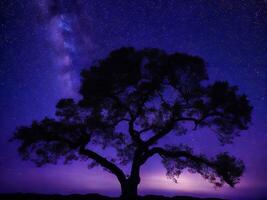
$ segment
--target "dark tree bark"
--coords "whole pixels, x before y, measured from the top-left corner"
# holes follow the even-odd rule
[[[137,190],[138,188],[138,183],[139,185],[138,181],[131,178],[127,179],[121,186],[121,198],[124,200],[133,200],[137,198],[138,194]]]

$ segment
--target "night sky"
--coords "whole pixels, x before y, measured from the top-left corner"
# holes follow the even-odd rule
[[[142,178],[139,190],[139,194],[188,195],[229,198],[238,199],[267,197],[267,80],[267,0],[247,0],[187,1],[139,0],[135,1],[119,0],[79,0],[75,1],[65,0],[39,0],[34,1],[26,0],[0,0],[0,168],[0,192],[26,192],[49,193],[98,193],[116,196],[120,191],[119,185],[115,177],[99,168],[88,170],[85,163],[75,163],[71,165],[48,165],[38,168],[32,163],[21,161],[16,150],[17,144],[7,142],[16,126],[29,124],[34,120],[40,120],[45,116],[54,117],[56,102],[63,97],[70,97],[79,98],[77,91],[79,87],[79,73],[82,68],[88,67],[98,59],[103,58],[112,50],[124,46],[132,46],[138,49],[146,47],[157,47],[169,52],[177,51],[200,56],[207,62],[210,80],[228,80],[231,84],[239,86],[241,93],[246,93],[254,108],[250,129],[234,140],[234,144],[221,146],[212,132],[193,132],[178,139],[185,142],[194,148],[195,152],[211,155],[227,150],[237,157],[243,160],[246,166],[246,170],[239,184],[233,189],[227,186],[215,190],[213,186],[199,175],[186,173],[182,174],[177,185],[165,177],[165,170],[157,157],[148,161],[142,169]],[[173,142],[170,136],[166,141]]]

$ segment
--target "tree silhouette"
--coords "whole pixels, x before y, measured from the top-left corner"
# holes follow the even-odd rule
[[[246,96],[237,94],[238,87],[231,86],[226,82],[216,82],[208,85],[208,76],[206,70],[205,63],[201,58],[180,53],[168,54],[158,49],[146,49],[138,51],[133,48],[121,48],[110,53],[106,59],[100,60],[90,68],[85,70],[81,73],[82,81],[80,90],[81,98],[78,102],[70,98],[60,100],[56,106],[56,119],[46,118],[39,122],[34,121],[31,126],[19,127],[14,134],[13,139],[21,141],[18,151],[24,159],[33,161],[39,166],[49,163],[55,164],[59,159],[64,158],[65,162],[76,160],[92,161],[90,167],[99,165],[116,176],[121,186],[122,198],[127,199],[134,199],[137,195],[137,187],[140,182],[140,167],[152,156],[159,155],[167,171],[167,175],[175,181],[183,169],[187,168],[193,173],[200,173],[204,178],[219,187],[226,183],[233,187],[238,182],[244,170],[244,163],[225,152],[218,155],[214,158],[208,158],[203,155],[195,155],[190,147],[181,144],[174,146],[162,144],[161,139],[172,132],[177,136],[183,135],[189,130],[197,130],[205,127],[209,128],[217,134],[219,140],[222,144],[231,143],[234,136],[239,135],[240,130],[246,130],[251,119],[251,113],[252,109]],[[101,146],[104,150],[108,147],[116,149],[116,157],[108,159],[94,150],[94,146]],[[124,165],[131,165],[130,172],[127,176],[121,168]],[[176,140],[175,135],[172,140]]]

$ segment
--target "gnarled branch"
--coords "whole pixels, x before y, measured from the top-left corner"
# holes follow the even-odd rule
[[[102,166],[103,167],[109,170],[114,174],[115,174],[118,179],[120,182],[121,183],[125,182],[126,178],[122,170],[114,164],[95,152],[91,150],[84,148],[86,147],[82,147],[84,146],[80,147],[79,152],[82,155],[87,156],[87,157],[92,159]]]
[[[239,178],[243,173],[244,169],[244,165],[242,161],[230,156],[225,152],[217,155],[215,159],[209,159],[201,155],[194,155],[191,151],[187,150],[171,149],[166,149],[159,147],[154,147],[145,154],[143,158],[143,163],[150,157],[156,154],[160,155],[165,161],[165,164],[167,168],[168,173],[172,176],[178,176],[183,168],[187,168],[191,169],[191,171],[200,173],[203,177],[207,179],[217,187],[221,187],[225,182],[232,187],[239,182]]]

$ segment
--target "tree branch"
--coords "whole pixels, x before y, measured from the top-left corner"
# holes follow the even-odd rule
[[[111,171],[118,179],[120,183],[121,183],[125,182],[126,178],[122,170],[113,163],[109,161],[105,158],[93,151],[88,149],[85,149],[85,147],[80,147],[79,152],[82,155],[84,155],[92,159],[102,166],[103,167]]]
[[[166,135],[172,130],[173,130],[173,128],[176,122],[181,121],[194,121],[192,122],[197,123],[197,119],[188,117],[183,117],[181,118],[177,118],[179,119],[172,118],[169,122],[168,121],[165,125],[160,131],[145,142],[146,147],[147,146],[150,146],[154,144],[160,139]]]
[[[118,97],[113,95],[114,96],[108,96],[112,99],[121,107],[128,111],[129,115],[130,115],[131,119],[126,119],[126,118],[122,120],[128,121],[129,129],[129,133],[133,141],[140,145],[143,143],[143,142],[137,133],[136,129],[135,131],[134,128],[134,124],[136,117],[137,116],[134,116],[132,112],[128,106],[127,106],[121,102],[121,101]]]
[[[147,127],[149,128],[145,128],[139,131],[136,131],[139,135],[150,130],[152,130],[152,127]]]
[[[143,143],[143,141],[140,137],[140,135],[138,135],[136,130],[134,128],[134,123],[136,118],[134,117],[132,117],[128,124],[129,126],[129,133],[133,141],[137,143],[138,145],[142,145]]]
[[[203,157],[199,156],[192,155],[190,152],[181,150],[182,151],[169,151],[164,149],[160,147],[154,147],[145,154],[144,158],[147,159],[151,157],[156,154],[159,154],[161,156],[173,158],[177,158],[184,157],[198,163],[202,163],[205,164],[210,167],[215,167],[214,163],[211,162],[207,159]]]
[[[218,154],[215,159],[209,159],[202,156],[193,155],[189,150],[181,150],[177,149],[171,150],[167,150],[159,147],[155,147],[146,152],[143,156],[142,161],[143,163],[149,158],[156,154],[160,155],[164,160],[172,159],[177,162],[175,163],[170,162],[167,166],[167,170],[171,171],[171,176],[179,175],[184,167],[188,167],[195,170],[199,173],[206,179],[207,179],[217,187],[221,187],[225,182],[232,187],[237,183],[238,183],[243,173],[245,168],[243,163],[241,160],[237,160],[235,157],[229,156],[226,152]],[[180,160],[178,158],[186,158],[186,161]],[[187,162],[192,163],[191,167]],[[215,178],[218,177],[218,179]]]
[[[160,131],[145,142],[145,143],[146,146],[150,146],[154,144],[160,139],[169,133],[173,128],[175,124],[176,123],[180,121],[192,121],[195,125],[194,129],[192,130],[196,130],[197,126],[207,118],[213,116],[221,116],[222,114],[218,112],[213,112],[202,116],[200,119],[198,119],[191,117],[187,117],[173,118],[167,123],[166,124]],[[143,130],[142,131],[143,133]]]

